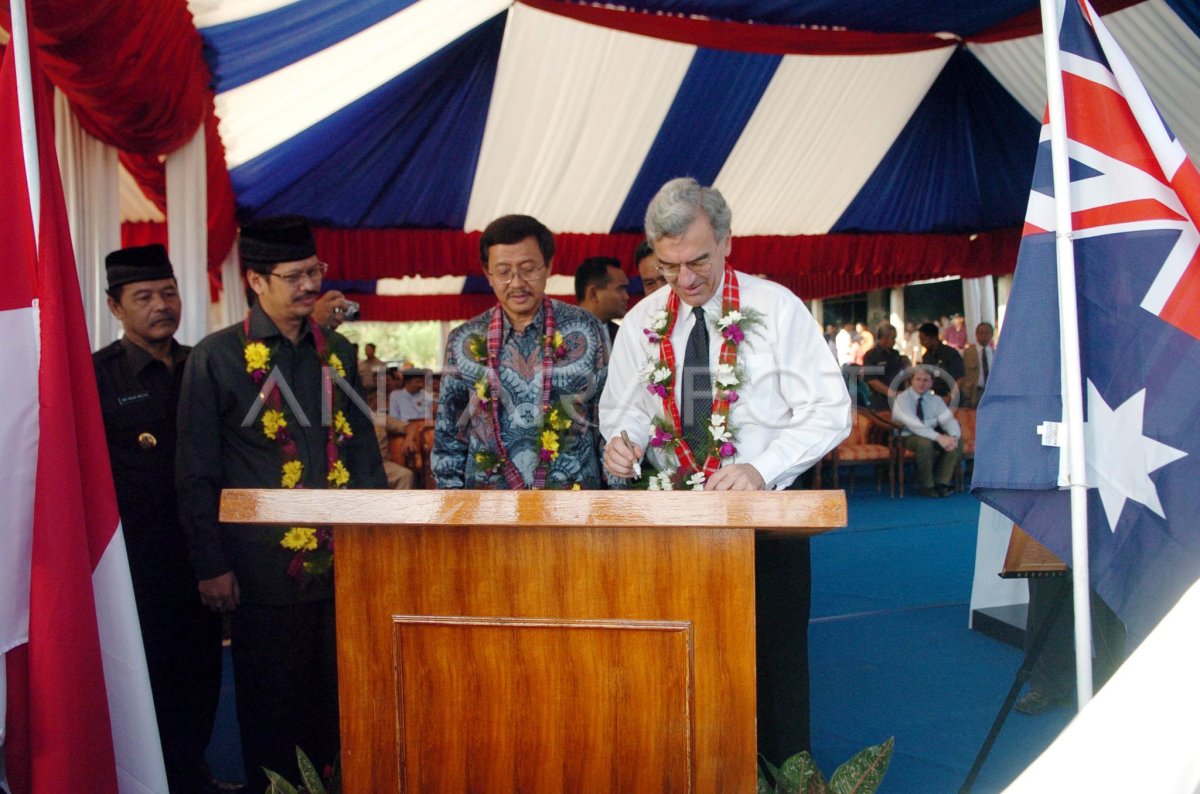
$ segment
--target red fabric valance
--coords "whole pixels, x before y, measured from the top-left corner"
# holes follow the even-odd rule
[[[143,246],[158,243],[168,248],[167,224],[155,222],[124,222],[121,228],[121,247]]]
[[[977,234],[973,240],[967,234],[849,234],[798,236],[734,237],[731,262],[745,272],[765,275],[791,288],[805,299],[823,298],[898,285],[922,279],[946,276],[970,277],[1013,272],[1020,239],[1019,228]],[[398,229],[355,230],[320,228],[314,229],[319,255],[330,263],[330,278],[341,280],[366,280],[411,275],[434,276],[480,273],[478,245],[480,234],[444,230]],[[633,275],[632,253],[641,237],[636,234],[556,234],[555,272],[570,275],[587,256],[616,255]]]
[[[852,235],[735,237],[730,261],[736,268],[780,282],[807,300],[881,289],[924,279],[949,276],[970,277],[1008,273],[1014,269],[1020,238],[1019,228],[979,234],[972,240],[969,235]],[[356,230],[316,228],[317,253],[329,263],[331,280],[368,280],[409,275],[435,276],[480,273],[478,246],[480,234],[438,230]],[[363,319],[386,321],[465,319],[487,309],[493,302],[491,295],[401,296],[354,295],[363,307]],[[635,234],[561,234],[556,236],[555,272],[570,275],[585,257],[600,255],[617,256],[633,276],[632,253],[640,238]]]

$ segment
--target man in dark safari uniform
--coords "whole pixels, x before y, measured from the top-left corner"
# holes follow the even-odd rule
[[[177,406],[184,363],[190,350],[173,339],[180,320],[181,303],[171,264],[161,244],[121,249],[106,257],[109,309],[124,327],[124,337],[95,353],[93,357],[112,469],[168,780],[172,794],[223,790],[210,779],[204,759],[218,704],[222,661],[220,616],[201,604],[179,520],[174,475]]]

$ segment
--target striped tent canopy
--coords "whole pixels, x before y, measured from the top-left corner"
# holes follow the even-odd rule
[[[583,257],[605,253],[629,262],[648,200],[666,179],[685,174],[721,189],[734,209],[734,266],[777,279],[811,299],[948,275],[971,276],[1012,271],[1046,97],[1039,16],[1036,0],[965,3],[954,0],[628,0],[618,5],[551,0],[196,0],[167,13],[174,2],[128,1],[147,16],[181,13],[192,27],[170,36],[198,35],[208,84],[202,116],[211,120],[210,217],[223,212],[225,230],[210,220],[210,264],[219,264],[232,238],[232,218],[296,213],[319,224],[318,244],[337,284],[364,295],[367,316],[377,319],[448,318],[472,314],[486,302],[478,274],[478,232],[499,214],[534,214],[558,234],[557,272],[569,275]],[[1200,151],[1200,0],[1100,0],[1096,4],[1187,150]],[[153,183],[153,164],[132,154],[122,160],[144,186]]]

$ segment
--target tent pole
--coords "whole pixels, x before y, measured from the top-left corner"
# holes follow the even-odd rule
[[[27,9],[25,0],[16,0],[10,4],[12,27],[10,44],[13,48],[17,87],[19,124],[33,222],[35,246],[39,238],[40,222],[40,164],[37,144],[35,115],[33,101]]]
[[[1056,242],[1061,363],[1071,514],[1072,560],[1075,626],[1076,676],[1078,706],[1081,710],[1092,698],[1091,632],[1086,469],[1079,332],[1073,239],[1065,103],[1059,54],[1060,0],[1041,0],[1056,217]]]

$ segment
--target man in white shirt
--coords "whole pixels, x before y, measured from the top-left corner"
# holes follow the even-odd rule
[[[426,414],[425,386],[426,384],[425,373],[420,370],[411,370],[403,372],[403,383],[402,387],[393,391],[389,397],[389,415],[405,422],[427,422],[431,419]]]
[[[706,490],[756,490],[785,488],[850,434],[850,400],[841,374],[818,327],[802,302],[785,287],[725,267],[731,248],[731,211],[720,193],[689,178],[669,181],[652,200],[646,214],[646,233],[668,287],[648,295],[625,316],[626,330],[617,336],[609,366],[609,377],[599,403],[600,430],[606,440],[605,467],[611,476],[629,478],[643,457],[661,472],[675,470],[678,488],[701,485]],[[808,746],[807,690],[808,546],[803,539],[756,539],[758,658],[759,751],[775,765]],[[729,363],[727,338],[734,349],[735,362]],[[674,367],[664,366],[664,357],[673,358]]]
[[[851,348],[853,337],[853,325],[850,323],[845,323],[835,335],[834,340],[835,351],[839,365],[844,366],[852,364],[852,355]]]
[[[905,447],[915,454],[919,484],[922,495],[929,497],[946,497],[952,492],[951,481],[954,473],[961,461],[961,428],[944,401],[932,392],[933,377],[929,367],[923,365],[916,368],[911,376],[910,387],[898,395],[892,408],[892,420],[903,425],[902,438]]]

